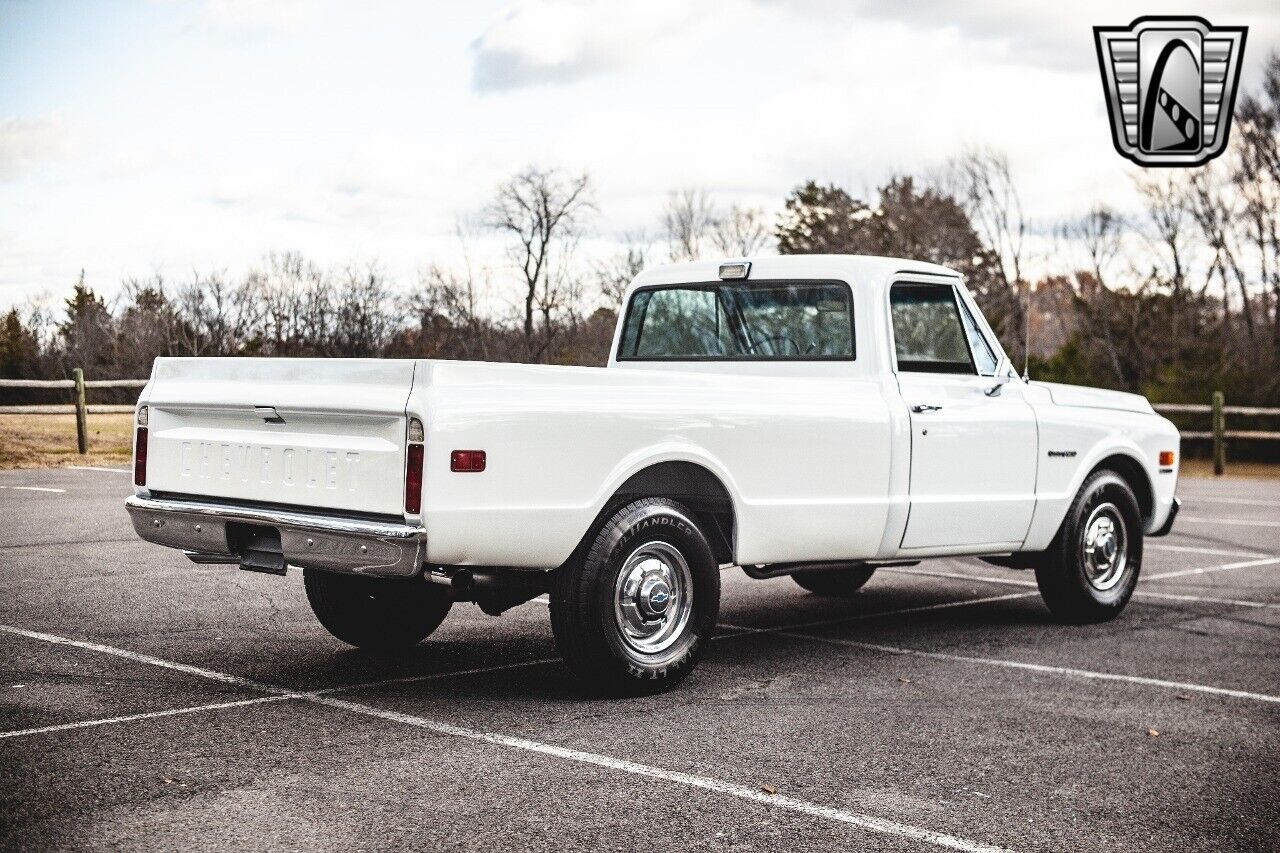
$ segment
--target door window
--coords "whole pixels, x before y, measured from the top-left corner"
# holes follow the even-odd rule
[[[897,363],[899,371],[914,372],[976,374],[967,334],[953,287],[949,285],[898,283],[891,287],[890,297]]]

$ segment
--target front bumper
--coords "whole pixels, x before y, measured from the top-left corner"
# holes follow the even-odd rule
[[[1159,529],[1149,534],[1152,537],[1160,537],[1168,535],[1171,531],[1176,518],[1179,512],[1182,503],[1179,498],[1174,497],[1168,514],[1164,522]]]
[[[237,525],[278,531],[284,564],[337,572],[376,576],[403,577],[416,575],[426,558],[426,535],[424,529],[401,523],[336,517],[307,511],[255,507],[194,499],[144,497],[135,495],[126,499],[125,505],[137,534],[146,541],[183,550],[193,561],[238,563],[243,555],[236,552]]]

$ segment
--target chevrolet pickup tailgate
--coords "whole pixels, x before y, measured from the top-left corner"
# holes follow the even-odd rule
[[[147,488],[159,492],[379,514],[404,514],[405,405],[412,387],[415,363],[409,360],[335,359],[157,358],[148,395],[150,425]]]

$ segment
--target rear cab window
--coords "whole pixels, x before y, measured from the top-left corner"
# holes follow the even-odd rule
[[[656,286],[638,289],[630,297],[617,360],[734,360],[738,361],[853,360],[855,356],[852,293],[847,283],[831,281],[814,282],[738,281]]]

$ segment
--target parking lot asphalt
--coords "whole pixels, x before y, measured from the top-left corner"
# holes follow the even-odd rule
[[[1138,592],[1118,621],[1074,628],[1052,622],[1029,574],[960,558],[880,571],[858,595],[844,600],[815,597],[785,578],[759,582],[725,571],[720,634],[695,674],[669,694],[625,700],[594,698],[557,661],[544,602],[533,601],[495,619],[461,603],[438,632],[408,655],[376,656],[350,649],[328,635],[311,616],[297,570],[282,578],[189,563],[181,554],[137,541],[122,507],[128,474],[108,470],[0,471],[0,765],[0,847],[17,850],[430,849],[487,850],[1277,850],[1280,835],[1280,481],[1183,480],[1184,509],[1172,536],[1149,541]]]

